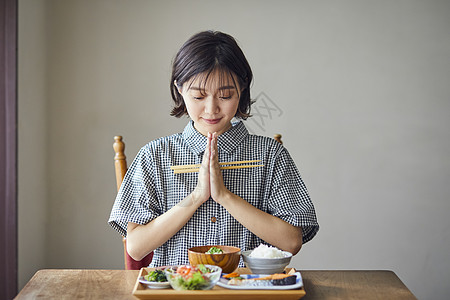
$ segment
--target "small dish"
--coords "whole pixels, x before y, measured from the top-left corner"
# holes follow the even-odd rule
[[[142,277],[139,277],[139,282],[145,285],[149,288],[156,289],[165,289],[170,287],[170,283],[168,281],[164,282],[156,282],[148,281],[144,279],[144,276],[140,276]]]
[[[229,279],[221,277],[217,283],[217,287],[218,286],[229,289],[242,290],[285,290],[298,289],[303,287],[303,283],[302,278],[300,272],[295,272],[294,274],[297,278],[295,284],[287,285],[266,285],[260,286],[248,285],[242,284],[244,285],[229,285],[228,283]],[[240,276],[244,279],[249,279],[260,278],[268,275],[257,274],[259,275],[253,274],[241,274]]]

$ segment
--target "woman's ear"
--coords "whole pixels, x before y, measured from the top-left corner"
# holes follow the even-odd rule
[[[174,80],[174,84],[177,89],[177,90],[181,96],[182,93],[182,90],[180,86],[179,87],[176,80]]]

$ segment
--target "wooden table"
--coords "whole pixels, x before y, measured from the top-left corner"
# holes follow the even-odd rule
[[[20,292],[15,299],[73,299],[77,298],[96,299],[136,299],[132,293],[139,271],[123,270],[84,270],[72,269],[68,270],[58,269],[45,269],[37,272]],[[340,271],[301,271],[306,295],[301,299],[416,299],[393,271],[375,270],[362,271],[358,270]]]

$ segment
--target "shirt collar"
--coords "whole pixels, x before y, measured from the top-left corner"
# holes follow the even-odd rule
[[[248,131],[242,121],[232,122],[232,127],[223,134],[219,135],[218,140],[218,145],[219,151],[223,151],[229,154],[234,151],[237,147],[244,139],[248,135]],[[194,124],[191,119],[183,131],[182,135],[192,152],[196,154],[200,154],[204,152],[206,145],[207,138],[201,134],[194,128]]]

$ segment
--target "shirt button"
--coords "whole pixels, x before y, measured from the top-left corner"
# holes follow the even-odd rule
[[[211,217],[211,222],[214,223],[215,223],[217,219],[215,218],[217,217]]]

